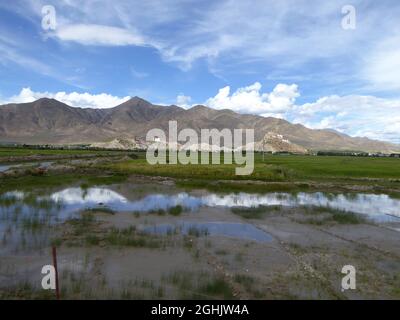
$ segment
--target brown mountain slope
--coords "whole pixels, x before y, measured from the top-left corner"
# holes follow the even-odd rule
[[[2,132],[0,139],[4,141],[33,142],[67,142],[72,137],[78,134],[88,138],[95,137],[103,131],[97,125],[98,121],[103,117],[101,110],[73,108],[56,100],[43,98],[31,103],[15,104],[11,104],[0,107],[0,127]]]
[[[182,109],[176,106],[172,106],[168,107],[152,105],[152,104],[138,97],[135,97],[114,108],[108,109],[110,111],[101,119],[101,125],[108,127],[111,129],[116,129],[120,131],[125,131],[129,132],[134,124],[136,126],[156,119],[166,114],[171,114],[175,111],[181,111]]]
[[[192,128],[198,131],[203,128],[218,129],[251,128],[255,129],[255,140],[260,141],[268,132],[281,135],[296,145],[313,150],[351,150],[377,152],[392,152],[400,150],[400,146],[384,142],[372,140],[365,138],[355,138],[330,130],[315,130],[309,129],[299,124],[292,124],[285,120],[268,117],[240,114],[234,112],[230,110],[216,110],[203,106],[196,106],[190,109],[186,110],[176,106],[162,106],[154,105],[138,97],[135,97],[117,107],[106,109],[85,109],[72,107],[53,99],[40,99],[34,102],[19,104],[11,104],[0,106],[0,142],[38,143],[88,143],[108,141],[117,138],[130,138],[139,137],[144,138],[149,129],[158,128],[168,131],[168,120],[177,120],[179,129]]]

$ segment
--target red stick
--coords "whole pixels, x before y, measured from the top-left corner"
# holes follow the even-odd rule
[[[57,261],[57,257],[56,248],[54,245],[52,248],[53,261],[53,265],[55,269],[56,285],[56,296],[57,300],[60,300],[59,284],[58,279],[58,274]]]

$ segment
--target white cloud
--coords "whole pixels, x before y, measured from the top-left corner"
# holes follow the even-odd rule
[[[191,107],[192,106],[191,103],[192,98],[190,96],[186,96],[182,94],[181,94],[177,96],[176,101],[176,105],[177,105],[183,108],[187,109]]]
[[[70,25],[61,26],[56,29],[55,36],[59,39],[65,41],[71,41],[86,45],[115,46],[124,46],[128,45],[143,46],[147,45],[147,44],[144,38],[134,30],[128,30],[111,26],[91,24],[74,24]]]
[[[335,96],[323,97],[312,103],[307,103],[299,106],[295,106],[287,116],[288,119],[296,123],[300,123],[315,129],[325,129],[330,128],[354,136],[368,137],[374,139],[385,140],[400,143],[400,99],[385,99],[372,96],[351,95],[347,96]]]
[[[257,82],[249,86],[237,89],[236,91],[231,94],[231,90],[229,86],[220,89],[217,95],[209,99],[204,103],[208,106],[215,109],[229,109],[241,113],[249,113],[262,115],[275,116],[281,117],[281,115],[290,109],[299,95],[298,88],[296,84],[289,85],[285,84],[278,84],[271,93],[261,92],[262,85],[258,82]]]
[[[74,107],[89,108],[109,108],[114,107],[130,99],[130,96],[122,97],[118,97],[103,93],[101,94],[97,94],[81,93],[73,92],[69,93],[63,92],[52,93],[48,92],[35,92],[28,88],[23,88],[18,95],[13,96],[2,103],[24,103],[31,102],[44,97],[53,98],[66,104]]]
[[[231,90],[229,86],[220,89],[216,95],[208,99],[205,104],[215,109],[229,109],[241,113],[247,113],[283,118],[294,123],[300,123],[310,128],[317,129],[333,129],[354,136],[358,136],[400,143],[400,99],[385,99],[372,96],[351,95],[347,96],[341,96],[335,95],[323,97],[314,102],[297,105],[294,101],[300,96],[297,85],[278,84],[270,93],[261,91],[261,84],[257,82],[252,85],[238,89],[231,94]]]
[[[394,36],[378,43],[373,51],[366,55],[361,73],[362,77],[366,80],[373,89],[384,91],[399,90],[400,88],[400,36]]]

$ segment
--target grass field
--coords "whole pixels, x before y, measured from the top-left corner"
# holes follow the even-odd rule
[[[139,153],[139,159],[107,165],[107,167],[121,172],[148,175],[169,176],[167,177],[194,179],[211,180],[246,180],[279,181],[308,180],[345,179],[349,178],[356,179],[400,179],[400,159],[392,158],[373,158],[359,157],[325,156],[266,155],[264,161],[261,154],[256,154],[254,171],[251,175],[245,176],[241,176],[235,175],[235,170],[236,164],[204,165],[183,165],[179,164],[175,165],[170,164],[162,165],[149,165],[146,160],[143,153]]]
[[[58,186],[76,184],[83,188],[88,188],[94,185],[104,185],[123,182],[127,179],[126,175],[118,173],[108,175],[102,174],[94,174],[94,173],[83,175],[78,172],[76,173],[54,174],[48,174],[39,176],[35,175],[26,175],[18,177],[7,177],[0,180],[0,192],[17,189],[22,190],[34,190],[38,188],[53,188]]]
[[[266,156],[265,163],[272,165],[276,165],[284,167],[286,169],[294,170],[298,175],[306,177],[340,177],[363,178],[387,178],[400,179],[400,159],[392,158],[378,158],[356,157],[332,156]]]
[[[256,153],[255,158],[254,170],[252,174],[240,176],[235,174],[235,168],[240,166],[236,164],[207,165],[197,164],[189,165],[175,164],[150,165],[147,161],[145,152],[135,152],[137,159],[118,161],[110,160],[97,165],[91,165],[91,174],[86,174],[87,178],[105,174],[117,176],[133,174],[170,177],[180,179],[178,183],[184,187],[193,187],[222,188],[226,189],[274,191],[275,189],[291,191],[302,190],[309,187],[309,182],[331,183],[339,186],[347,183],[372,186],[399,189],[400,179],[400,158],[379,158],[336,156],[311,156],[289,155],[275,155],[267,154],[264,159],[261,153]],[[105,155],[112,151],[84,150],[40,150],[21,148],[0,148],[0,163],[1,157],[10,156],[47,155],[63,155],[67,156],[91,154]],[[10,185],[22,183],[27,186],[60,183],[59,179],[51,174],[47,174],[43,177],[27,175],[18,179],[10,178],[2,181],[4,185]],[[279,182],[279,186],[272,184],[257,184],[252,181]],[[227,180],[245,180],[251,182],[233,183]],[[64,180],[72,180],[73,178],[66,175]],[[221,164],[224,158],[221,154]]]

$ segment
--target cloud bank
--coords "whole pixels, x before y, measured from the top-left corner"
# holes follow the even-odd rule
[[[259,81],[249,86],[238,89],[230,95],[231,90],[229,86],[220,89],[217,95],[209,99],[204,103],[208,106],[215,109],[229,109],[241,113],[246,113],[257,114],[265,116],[269,116],[282,117],[282,115],[293,107],[295,100],[299,95],[298,88],[296,84],[289,85],[285,84],[278,84],[271,93],[262,93],[261,90],[262,87]]]
[[[23,103],[32,102],[41,98],[47,97],[48,98],[52,98],[74,107],[87,108],[97,108],[101,109],[114,107],[130,99],[130,96],[123,97],[119,97],[104,93],[98,94],[81,93],[73,92],[69,93],[63,92],[52,93],[50,92],[37,92],[33,91],[29,88],[23,88],[18,95],[13,96],[6,100],[2,102],[2,104],[9,103]]]

